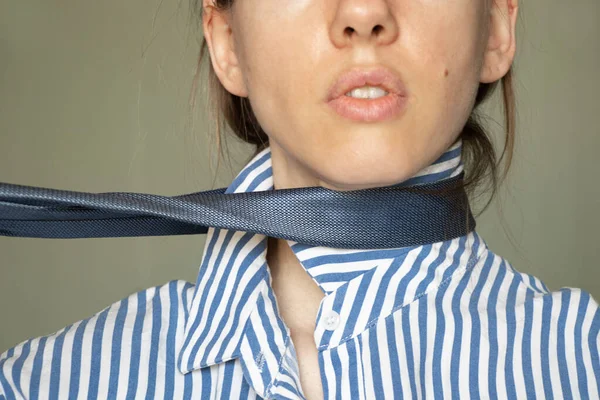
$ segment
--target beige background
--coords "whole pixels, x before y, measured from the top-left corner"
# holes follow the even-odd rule
[[[173,195],[227,186],[249,155],[250,148],[231,140],[232,169],[220,168],[213,184],[215,163],[209,161],[211,143],[202,92],[194,135],[186,124],[187,102],[201,30],[196,33],[188,26],[187,0],[127,1],[34,0],[26,1],[0,1],[0,182],[94,192],[125,191]],[[539,276],[553,290],[566,286],[585,288],[600,300],[600,263],[599,258],[600,201],[598,151],[600,147],[599,108],[600,34],[600,2],[596,1],[521,0],[515,82],[518,105],[518,135],[513,170],[498,199],[478,221],[478,229],[492,250],[508,259],[516,269]],[[0,352],[27,338],[47,334],[93,314],[133,292],[174,279],[195,280],[204,244],[204,236],[80,239],[0,238]],[[499,138],[503,137],[498,93],[488,106],[491,128]]]

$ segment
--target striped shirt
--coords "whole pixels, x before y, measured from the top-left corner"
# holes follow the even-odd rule
[[[517,271],[508,261],[493,253],[476,231],[448,241],[410,247],[382,249],[334,249],[287,241],[303,267],[325,295],[319,306],[314,335],[325,399],[460,398],[491,398],[512,399],[535,398],[600,398],[600,310],[597,302],[585,291],[569,287],[550,292],[543,282],[531,275]],[[0,399],[143,399],[304,399],[294,345],[278,309],[266,261],[267,237],[260,234],[209,228],[196,284],[176,280],[135,293],[95,314],[47,336],[26,340],[0,355]],[[225,193],[274,190],[269,147],[255,156],[236,177]],[[451,178],[463,171],[460,140],[433,163],[402,184],[417,184]]]

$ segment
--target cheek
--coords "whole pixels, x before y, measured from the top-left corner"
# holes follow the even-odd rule
[[[474,103],[477,90],[479,85],[478,78],[479,74],[472,59],[473,55],[465,57],[466,62],[461,59],[449,60],[442,66],[441,80],[443,89],[441,99],[446,105],[447,111],[455,115],[458,125],[465,123],[472,110]]]
[[[268,121],[272,120],[274,114],[278,112],[281,105],[281,98],[286,89],[285,87],[288,83],[280,78],[287,76],[291,73],[286,67],[285,56],[278,52],[271,50],[276,48],[277,44],[273,44],[266,39],[259,41],[253,41],[246,44],[246,54],[244,62],[244,74],[248,90],[248,97],[258,120],[265,131],[269,131]],[[260,48],[252,47],[261,42]]]
[[[423,59],[415,65],[422,65],[423,69],[419,72],[421,81],[423,85],[419,91],[425,103],[421,106],[430,107],[430,111],[438,113],[438,116],[431,116],[453,125],[453,130],[460,129],[459,125],[465,122],[471,110],[478,84],[476,38],[472,32],[460,31],[455,35],[447,35],[447,31],[453,27],[445,27],[429,38],[427,48],[432,50],[423,53]]]
[[[281,31],[279,35],[262,35],[260,40],[252,40],[248,48],[247,66],[245,72],[248,83],[248,96],[256,116],[263,129],[268,135],[281,134],[287,132],[294,121],[309,119],[315,115],[314,105],[319,97],[312,80],[315,72],[315,67],[307,53],[308,44],[297,41],[290,41]],[[260,48],[252,48],[256,43],[260,43]],[[305,111],[306,107],[310,108],[309,112]]]
[[[433,162],[440,152],[452,144],[460,133],[470,114],[478,84],[473,58],[475,53],[473,44],[474,38],[467,32],[459,32],[454,36],[447,34],[449,26],[445,26],[434,32],[425,32],[417,39],[419,44],[409,53],[414,55],[411,65],[411,74],[406,79],[411,84],[415,101],[408,131],[414,131],[413,141],[415,146],[419,146],[414,152],[430,158],[421,160],[423,165]]]
[[[450,90],[454,90],[462,84],[469,84],[475,75],[476,64],[475,60],[478,50],[480,39],[479,25],[476,20],[480,18],[476,10],[465,11],[468,7],[464,0],[457,0],[449,3],[456,3],[456,6],[440,5],[415,6],[412,10],[414,18],[409,20],[404,32],[408,36],[403,39],[407,48],[407,53],[412,59],[409,65],[417,69],[412,72],[420,74],[421,78],[429,80],[429,89],[435,91],[446,87]]]

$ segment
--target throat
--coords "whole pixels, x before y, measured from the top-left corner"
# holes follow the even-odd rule
[[[276,299],[278,309],[287,327],[296,334],[308,334],[311,338],[315,329],[316,318],[321,301],[326,295],[299,261],[285,240],[268,237],[267,263],[270,273],[272,286]]]

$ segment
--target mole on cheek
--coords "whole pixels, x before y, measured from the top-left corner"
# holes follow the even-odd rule
[[[444,77],[446,77],[450,74],[449,73],[448,69],[444,69]]]

